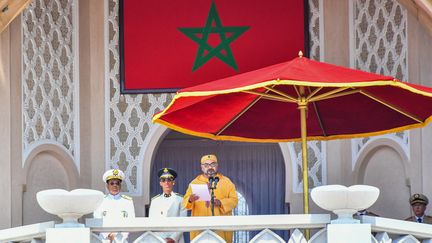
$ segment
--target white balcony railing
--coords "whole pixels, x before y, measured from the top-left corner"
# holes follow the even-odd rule
[[[143,217],[122,220],[92,219],[86,219],[86,226],[92,229],[92,231],[106,232],[121,231],[127,232],[146,231],[181,231],[185,232],[206,230],[243,231],[262,230],[268,228],[279,230],[302,229],[307,229],[324,228],[330,221],[330,214],[294,214],[292,215],[268,215],[246,216],[190,217],[151,218]]]
[[[379,217],[365,216],[361,216],[360,219],[362,224],[370,224],[373,232],[377,233],[375,237],[377,241],[374,242],[415,242],[432,243],[432,224],[422,224],[414,222],[411,222],[394,219]],[[395,239],[392,241],[389,235],[393,235]]]
[[[254,230],[262,231],[248,242],[285,242],[271,230],[291,230],[291,236],[288,243],[322,243],[327,242],[327,229],[330,224],[330,214],[300,214],[296,215],[276,215],[242,216],[204,217],[184,217],[160,219],[140,218],[117,220],[87,219],[85,226],[91,233],[106,232],[139,232],[144,235],[139,242],[164,242],[159,237],[151,232],[170,231],[178,231],[187,232],[197,230],[202,230],[201,239],[195,242],[216,242],[220,243],[224,242],[212,234],[211,230],[249,231]],[[373,233],[370,237],[372,243],[385,243],[394,242],[403,243],[413,242],[432,243],[432,225],[418,223],[380,217],[362,216],[360,219],[362,224],[355,224],[345,225],[349,228],[352,227],[354,232],[356,226],[361,225],[370,225]],[[0,230],[0,243],[13,242],[45,242],[47,228],[48,230],[54,228],[54,222],[46,222],[44,223],[36,224],[13,228],[4,230]],[[303,229],[311,229],[314,233],[309,241],[306,241],[301,231]],[[100,242],[95,236],[90,242]],[[85,236],[90,239],[90,235]]]
[[[290,230],[290,236],[288,243],[386,243],[394,242],[401,243],[432,243],[432,225],[379,217],[363,216],[358,220],[351,218],[352,211],[359,210],[371,206],[378,196],[377,189],[364,186],[355,186],[348,188],[341,186],[325,186],[311,192],[312,199],[321,207],[332,211],[338,215],[338,219],[330,220],[330,214],[259,215],[251,216],[188,217],[177,217],[156,219],[143,217],[124,219],[86,219],[86,225],[78,224],[76,215],[82,214],[91,209],[77,209],[75,204],[71,203],[75,198],[82,200],[79,196],[82,192],[66,193],[61,191],[62,197],[68,198],[69,206],[62,208],[57,204],[51,207],[65,220],[60,225],[53,222],[47,222],[8,229],[0,230],[0,243],[12,242],[55,243],[92,243],[101,242],[96,235],[102,232],[132,232],[137,236],[141,236],[136,240],[131,238],[129,242],[137,243],[142,242],[149,243],[165,241],[153,232],[179,232],[202,231],[191,243],[221,243],[226,242],[212,231],[218,230],[229,231],[261,231],[249,241],[250,243],[263,242],[286,242],[271,230]],[[308,241],[302,233],[302,229],[311,229],[312,235]],[[53,191],[45,193],[52,197]],[[84,192],[95,196],[98,193]],[[72,205],[77,211],[71,211]]]
[[[54,221],[49,221],[51,222],[47,222],[29,225],[18,227],[2,230],[0,230],[0,243],[9,242],[36,242],[40,241],[45,238],[46,230],[50,228],[54,228]]]

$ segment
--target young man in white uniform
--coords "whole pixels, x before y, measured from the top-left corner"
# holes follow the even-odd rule
[[[168,168],[164,168],[158,171],[159,183],[162,189],[162,193],[152,198],[149,211],[149,218],[174,217],[187,217],[187,211],[182,208],[182,204],[183,196],[179,194],[173,192],[173,188],[177,174],[173,169]],[[168,243],[184,242],[183,236],[183,232],[158,232],[157,234],[162,238]]]

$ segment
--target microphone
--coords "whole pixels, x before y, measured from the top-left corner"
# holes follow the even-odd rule
[[[214,187],[216,190],[217,183],[219,182],[219,178],[217,175],[214,179]]]
[[[208,181],[209,179],[209,185],[212,186],[213,181],[214,183],[215,177],[214,179],[215,172],[212,170],[208,170],[210,171],[207,171],[209,177]]]

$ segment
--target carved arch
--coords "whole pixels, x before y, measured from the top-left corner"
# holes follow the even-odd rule
[[[51,142],[40,143],[29,149],[28,152],[23,159],[23,165],[25,173],[25,180],[27,180],[28,174],[31,166],[34,160],[37,156],[41,154],[46,153],[54,157],[60,164],[63,168],[68,177],[69,188],[75,188],[78,186],[79,176],[79,172],[77,168],[73,158],[70,154],[64,147],[63,145],[56,142],[49,141]]]
[[[364,179],[366,169],[369,162],[371,158],[376,152],[384,147],[390,148],[391,149],[398,154],[401,159],[405,177],[407,177],[410,175],[409,171],[409,158],[400,144],[392,139],[386,138],[379,138],[367,144],[362,150],[357,158],[355,162],[354,173],[354,184],[362,184]]]

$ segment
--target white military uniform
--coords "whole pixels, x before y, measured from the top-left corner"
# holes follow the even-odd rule
[[[172,192],[170,197],[166,197],[163,193],[159,195],[152,198],[149,211],[149,218],[172,217],[187,217],[187,211],[182,208],[182,202],[183,198],[181,195]],[[169,237],[177,242],[184,242],[183,236],[183,232],[157,232],[157,235],[164,239]]]
[[[135,216],[134,206],[132,198],[127,196],[118,194],[116,195],[107,194],[104,199],[102,203],[94,212],[94,218],[107,218],[114,219],[134,218]],[[127,242],[127,238],[129,233],[123,232],[117,234],[114,242]],[[109,233],[101,233],[99,236],[102,242],[111,242],[108,238]]]
[[[135,213],[133,201],[131,197],[125,195],[117,194],[118,195],[107,194],[104,198],[100,206],[95,210],[93,214],[94,218],[103,218],[117,220],[122,220],[126,218],[135,218]],[[112,169],[105,172],[103,176],[103,181],[106,182],[109,180],[114,179],[123,180],[125,174],[120,170],[116,169]],[[127,238],[130,233],[124,232],[113,232],[116,234],[115,238],[113,242],[118,243],[128,243]],[[99,237],[103,243],[110,243],[110,239],[108,238],[109,232],[107,233],[100,233]]]

